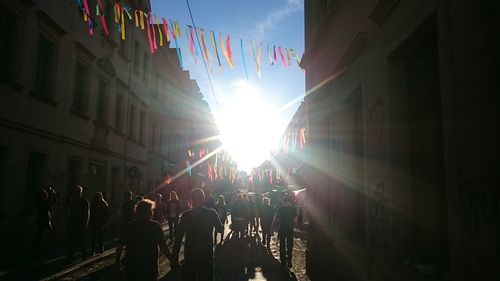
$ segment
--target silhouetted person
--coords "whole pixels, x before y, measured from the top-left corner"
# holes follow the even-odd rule
[[[177,227],[180,213],[180,204],[179,199],[176,192],[172,190],[169,194],[169,200],[167,203],[167,214],[169,229],[169,237],[170,241],[173,241]]]
[[[41,254],[41,248],[42,240],[46,233],[52,229],[51,214],[51,201],[49,195],[46,190],[41,189],[39,195],[37,204],[36,233],[33,242],[33,253],[35,257],[39,257]]]
[[[157,194],[155,197],[155,206],[153,216],[153,220],[161,224],[164,222],[165,216],[165,206],[162,201],[162,196],[161,194]]]
[[[246,232],[248,212],[247,206],[243,200],[243,198],[242,194],[238,194],[234,203],[231,209],[231,217],[232,229],[237,238],[242,238],[245,232]]]
[[[291,200],[288,196],[283,199],[283,205],[277,209],[276,219],[279,224],[278,236],[279,240],[280,248],[280,260],[282,266],[287,266],[292,267],[293,236],[293,232],[295,221],[296,213],[295,209],[291,205]]]
[[[104,228],[108,221],[110,216],[108,204],[104,199],[102,192],[97,192],[91,205],[90,214],[91,239],[92,243],[92,253],[103,253],[104,249],[103,242],[103,234]]]
[[[123,201],[121,210],[122,224],[123,227],[129,222],[134,219],[135,215],[135,210],[134,212],[136,202],[132,199],[132,192],[130,191],[125,191],[123,195]]]
[[[213,257],[212,234],[214,227],[218,232],[222,232],[223,226],[217,214],[214,209],[209,209],[203,206],[205,199],[204,191],[196,187],[191,193],[193,208],[184,212],[181,216],[179,226],[177,230],[173,251],[174,261],[177,261],[184,234],[186,235],[186,239],[184,249],[184,256],[185,260],[183,272],[183,280],[188,281],[209,281],[213,280]]]
[[[272,225],[274,217],[275,212],[274,207],[270,206],[270,202],[269,198],[265,197],[263,199],[263,204],[261,205],[260,214],[260,222],[262,230],[263,237],[262,238],[262,244],[267,246],[268,250],[270,247],[270,239],[272,235]]]
[[[255,204],[251,195],[248,195],[247,199],[248,215],[248,227],[249,231],[248,231],[250,234],[255,231],[256,232],[258,232],[256,226],[256,221],[255,223],[256,217],[256,209]]]
[[[120,238],[116,251],[115,260],[118,272],[121,267],[121,254],[124,246],[125,252],[124,264],[127,280],[145,280],[149,281],[158,279],[158,247],[162,251],[171,262],[172,266],[176,266],[172,259],[172,256],[166,244],[161,226],[156,222],[152,220],[154,204],[154,202],[146,199],[138,202],[135,209],[137,217],[127,224]]]
[[[215,199],[212,195],[211,197],[211,192],[210,190],[206,190],[205,193],[206,193],[205,202],[203,204],[206,208],[211,209],[215,209]]]
[[[217,202],[215,205],[215,209],[223,226],[225,225],[225,224],[227,220],[227,207],[225,202],[225,198],[223,195],[219,195],[218,198]],[[216,230],[214,232],[214,244],[218,243],[217,242],[217,237],[218,233],[222,234],[221,235],[221,239],[220,243],[222,243],[224,239],[224,226],[223,228],[221,233]]]
[[[82,197],[83,188],[81,186],[77,186],[74,191],[73,195],[69,203],[69,209],[68,232],[68,257],[72,257],[75,244],[79,246],[83,258],[87,257],[86,256],[85,249],[85,235],[87,228],[89,220],[89,213],[90,209],[88,200]]]
[[[249,200],[248,195],[247,193],[243,193],[243,200],[242,200],[246,208],[246,211],[244,219],[245,219],[245,226],[244,230],[245,234],[249,234],[249,231],[248,231],[250,227],[249,225],[250,223],[250,216]]]

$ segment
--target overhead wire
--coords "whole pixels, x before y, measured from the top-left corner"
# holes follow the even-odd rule
[[[215,103],[218,109],[220,110],[220,107],[218,101],[217,96],[215,92],[212,80],[207,64],[205,57],[202,54],[202,58],[206,72],[209,82],[212,93],[213,94]],[[191,9],[189,2],[189,0],[186,0],[187,7],[189,12],[194,31],[195,31],[196,37],[198,43],[198,47],[200,51],[200,53],[203,53],[201,46],[197,28],[195,23]]]

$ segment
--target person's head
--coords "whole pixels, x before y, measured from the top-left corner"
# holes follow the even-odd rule
[[[145,219],[151,219],[153,215],[153,211],[155,204],[153,201],[147,199],[143,199],[138,202],[135,207],[135,211],[137,215]]]
[[[270,199],[268,197],[264,197],[263,200],[263,204],[267,206],[271,205],[270,204]]]
[[[178,197],[177,193],[175,191],[171,191],[169,194],[169,200],[172,201],[177,201],[179,200]]]
[[[191,198],[194,209],[195,208],[200,206],[203,205],[205,199],[205,195],[203,190],[198,188],[196,188],[191,191]]]
[[[103,194],[101,192],[97,192],[94,197],[94,201],[102,201],[103,199]]]
[[[123,194],[124,199],[127,200],[132,200],[132,197],[133,195],[131,191],[125,191]]]
[[[135,201],[137,202],[141,201],[145,199],[142,195],[136,195],[134,198]]]
[[[249,201],[253,201],[253,196],[252,195],[248,195],[248,199]]]
[[[158,203],[162,201],[162,195],[160,194],[156,194],[155,198],[155,202]]]
[[[223,195],[219,195],[218,198],[217,204],[221,204],[225,205],[225,197]]]
[[[47,200],[48,198],[48,194],[46,190],[42,189],[40,191],[40,199],[43,200]]]
[[[83,190],[82,186],[76,186],[74,190],[73,196],[75,197],[73,198],[81,198],[82,196]]]
[[[243,197],[242,194],[238,194],[236,198],[237,201],[242,201]]]
[[[243,193],[243,199],[244,201],[248,201],[248,194],[247,193]]]

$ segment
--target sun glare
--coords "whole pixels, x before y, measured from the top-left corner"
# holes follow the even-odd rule
[[[279,118],[276,110],[262,98],[263,93],[254,86],[244,81],[238,81],[228,94],[220,113],[216,115],[216,118],[224,147],[232,156],[237,163],[239,169],[248,172],[253,168],[261,164],[264,160],[268,159],[271,151],[276,146],[281,134]]]

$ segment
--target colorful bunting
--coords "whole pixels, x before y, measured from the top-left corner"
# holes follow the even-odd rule
[[[182,56],[180,49],[178,40],[182,35],[181,25],[176,21],[169,20],[162,18],[161,23],[156,15],[153,15],[151,11],[147,12],[140,10],[134,10],[124,2],[120,1],[115,3],[113,8],[114,12],[114,20],[117,25],[121,40],[126,40],[126,30],[125,15],[127,15],[129,20],[138,28],[144,30],[146,25],[148,39],[151,53],[158,49],[158,43],[161,48],[164,44],[164,37],[168,44],[173,39],[181,68],[183,68]],[[206,31],[203,29],[199,29],[199,48],[208,65],[211,70],[210,60],[217,58],[217,63],[221,72],[223,69],[221,59],[219,53],[218,42],[214,31]],[[266,49],[270,65],[274,65],[278,63],[278,52],[282,63],[286,67],[291,66],[294,59],[300,65],[300,59],[296,52],[293,48],[285,48],[279,47],[276,51],[276,45],[272,45],[274,49],[270,49],[271,45],[267,44]],[[89,4],[89,0],[75,0],[76,4],[83,15],[83,19],[88,25],[90,36],[94,33],[95,24],[90,14]],[[235,63],[233,59],[233,52],[229,34],[224,42],[221,34],[219,34],[219,42],[222,53],[231,69],[235,68]],[[194,58],[195,63],[197,63],[198,47],[194,37],[196,33],[195,27],[187,25],[186,28],[187,39],[189,51]],[[262,41],[257,48],[252,40],[251,43],[252,53],[258,77],[261,78],[261,74],[262,66],[261,62],[262,54]],[[95,15],[99,16],[103,31],[105,35],[109,35],[109,30],[107,25],[103,8],[102,0],[97,0],[95,6]],[[249,78],[244,45],[243,38],[240,38],[241,57],[246,79]],[[211,56],[206,40],[206,36],[210,36],[210,40],[214,53],[214,57]],[[302,144],[303,135],[299,134],[296,138],[298,143]],[[163,23],[163,32],[161,27]]]
[[[247,66],[246,63],[244,47],[243,43],[243,39],[241,37],[240,42],[241,50],[243,66],[244,66],[245,76],[247,80],[249,79]]]

